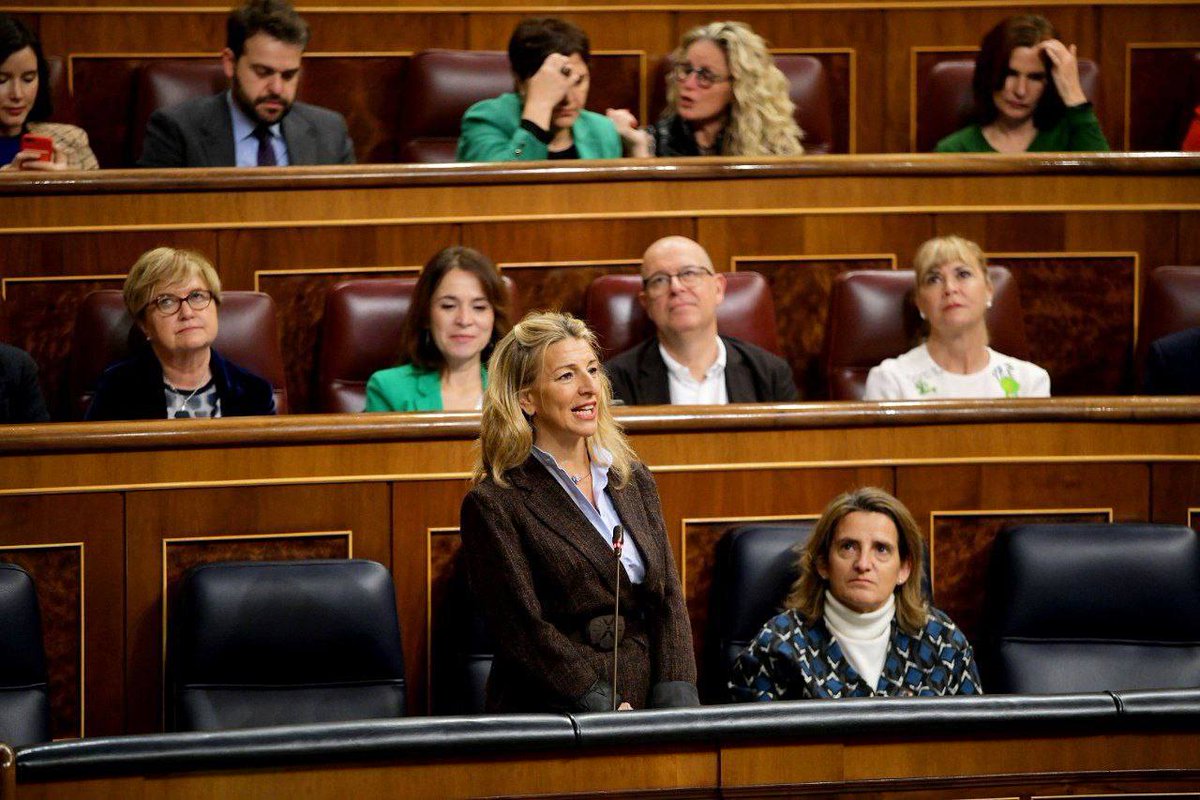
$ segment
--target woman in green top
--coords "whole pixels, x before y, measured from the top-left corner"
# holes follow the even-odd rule
[[[590,82],[590,47],[587,35],[574,24],[555,18],[536,18],[523,20],[515,29],[507,46],[516,91],[475,103],[463,115],[456,157],[459,162],[479,162],[524,160],[595,159],[649,156],[648,146],[629,111],[608,109],[607,116],[585,110]],[[621,120],[623,134],[619,134],[613,119]]]
[[[401,365],[373,373],[367,384],[366,411],[430,411],[479,409],[486,382],[484,365],[495,343],[509,331],[508,293],[493,261],[474,249],[457,246],[441,250],[423,267],[401,335]]]
[[[1108,151],[1109,147],[1080,83],[1075,45],[1063,45],[1049,21],[1038,15],[1019,15],[1001,22],[984,37],[976,63],[973,84],[975,122],[940,141],[934,149],[938,152],[1000,152],[1004,153],[1082,151]]]

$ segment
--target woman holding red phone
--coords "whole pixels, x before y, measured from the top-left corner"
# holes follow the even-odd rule
[[[67,124],[46,122],[52,111],[47,63],[38,40],[22,22],[5,14],[0,14],[0,169],[40,170],[97,169],[99,165],[89,145],[86,133],[80,128]]]

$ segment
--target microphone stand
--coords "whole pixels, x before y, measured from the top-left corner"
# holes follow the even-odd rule
[[[612,543],[614,552],[616,556],[616,586],[614,606],[613,629],[613,654],[612,685],[613,697],[612,701],[613,711],[617,711],[618,703],[617,684],[619,636],[620,632],[619,612],[620,579],[623,566],[620,558],[623,550],[624,530],[622,525],[618,524],[613,529]]]

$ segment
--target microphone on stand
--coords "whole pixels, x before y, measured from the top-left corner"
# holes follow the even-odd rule
[[[617,710],[618,705],[617,682],[619,637],[621,633],[619,611],[620,579],[623,566],[621,561],[624,539],[624,525],[618,524],[613,528],[612,539],[613,550],[616,557],[616,585],[613,622],[613,667],[612,671],[613,711]]]

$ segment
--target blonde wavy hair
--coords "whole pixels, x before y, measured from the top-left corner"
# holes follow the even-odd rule
[[[488,363],[488,383],[483,402],[478,458],[473,475],[475,482],[490,477],[497,485],[508,486],[504,473],[522,464],[529,457],[535,433],[533,420],[524,413],[519,404],[520,393],[535,387],[542,373],[547,347],[571,339],[585,341],[595,354],[599,352],[595,335],[582,321],[569,314],[554,312],[538,312],[527,315],[497,344]],[[611,482],[615,489],[627,485],[636,456],[611,413],[611,386],[602,369],[598,376],[600,388],[597,405],[597,431],[588,440],[589,452],[595,455],[595,447],[602,447],[612,454]]]
[[[776,66],[763,38],[743,22],[725,21],[698,26],[687,32],[671,56],[672,63],[683,61],[689,47],[698,40],[711,40],[724,52],[729,66],[733,97],[723,141],[722,155],[751,156],[781,156],[800,155],[805,151],[801,143],[803,135],[793,116],[795,108],[789,96],[789,81]],[[677,106],[679,91],[672,72],[667,75],[668,109],[673,111]]]
[[[928,606],[923,593],[921,583],[924,572],[924,550],[918,525],[903,503],[884,490],[874,487],[863,487],[839,495],[826,507],[807,541],[796,548],[799,575],[785,601],[785,607],[800,612],[810,623],[822,618],[828,581],[820,575],[818,566],[827,566],[835,535],[842,520],[851,513],[857,511],[879,513],[891,519],[897,530],[900,559],[910,565],[909,577],[895,591],[896,620],[900,628],[911,635],[918,635],[928,619]]]

